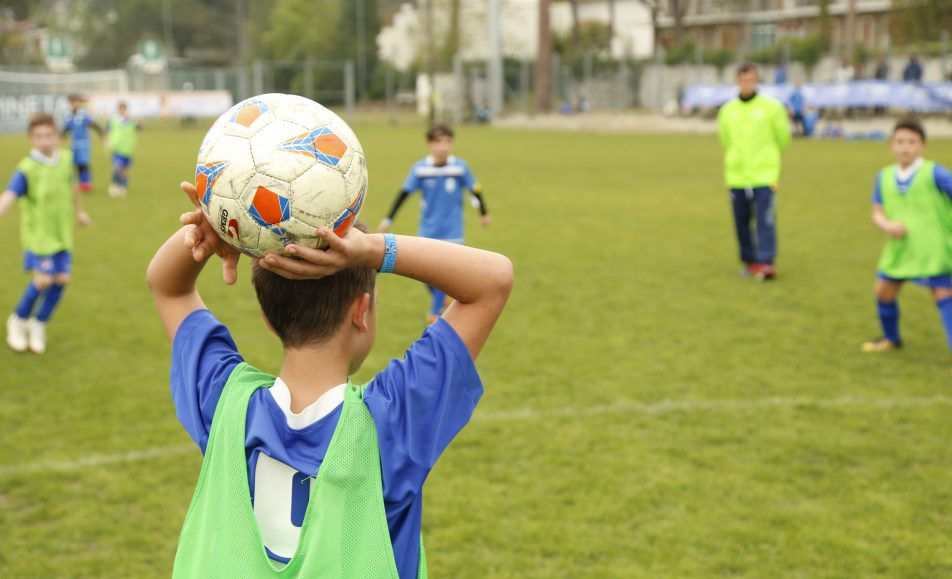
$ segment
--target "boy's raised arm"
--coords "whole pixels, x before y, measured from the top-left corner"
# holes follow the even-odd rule
[[[194,226],[185,226],[172,235],[159,249],[150,263],[147,272],[147,281],[154,298],[160,316],[170,341],[174,339],[177,329],[189,314],[195,310],[204,309],[205,305],[195,287],[195,283],[209,256],[205,256],[201,261],[194,260],[191,251],[185,246],[185,237]]]
[[[430,239],[406,236],[394,236],[396,243],[396,259],[392,273],[414,279],[442,290],[455,300],[443,317],[454,329],[466,345],[473,359],[477,358],[504,307],[512,288],[513,270],[510,260],[500,254],[456,244]],[[294,244],[288,246],[287,251],[297,259],[270,254],[258,263],[273,272],[294,279],[320,278],[349,267],[361,266],[379,269],[385,257],[385,236],[378,234],[365,234],[353,228],[342,239],[324,227],[317,232],[329,245],[328,251],[317,250]]]
[[[159,249],[148,266],[147,281],[156,303],[158,311],[170,341],[174,339],[177,329],[190,313],[206,307],[195,287],[196,281],[210,256],[217,253],[223,260],[223,276],[226,283],[232,284],[236,282],[238,252],[219,239],[199,210],[182,214],[180,221],[185,225],[167,240]],[[180,185],[195,206],[199,206],[194,185],[184,182]]]

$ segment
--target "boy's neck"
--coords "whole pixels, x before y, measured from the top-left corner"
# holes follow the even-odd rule
[[[339,384],[346,383],[348,378],[350,361],[349,353],[343,348],[340,339],[315,345],[310,345],[299,348],[286,348],[279,376],[286,384],[291,395],[291,412],[299,413],[312,404],[322,395]]]
[[[897,163],[901,170],[905,171],[915,166],[921,162],[923,158],[920,156],[918,156],[906,164],[904,164],[901,162]]]

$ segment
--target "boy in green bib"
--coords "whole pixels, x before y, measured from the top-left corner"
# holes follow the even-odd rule
[[[863,352],[881,352],[900,348],[898,295],[904,282],[910,281],[930,288],[941,317],[949,344],[952,350],[952,243],[952,173],[941,165],[921,158],[926,146],[925,132],[920,120],[909,117],[896,122],[891,141],[891,149],[897,160],[896,164],[885,167],[879,172],[874,186],[872,220],[890,238],[880,258],[875,290],[883,336],[862,345]]]
[[[15,310],[7,319],[7,345],[16,352],[30,351],[40,355],[46,350],[46,326],[71,277],[74,222],[85,226],[91,221],[83,208],[74,180],[73,160],[70,152],[59,149],[59,137],[53,117],[43,113],[32,116],[28,126],[28,135],[32,149],[27,157],[20,161],[0,199],[0,217],[14,205],[20,203],[20,234],[24,252],[24,269],[33,273],[32,278]]]
[[[123,197],[127,195],[128,179],[128,171],[133,162],[133,156],[137,143],[137,133],[142,127],[128,115],[128,105],[124,102],[119,102],[116,115],[110,118],[106,126],[106,146],[111,155],[113,168],[112,181],[108,190],[109,195],[113,197]]]
[[[252,280],[266,325],[282,342],[285,356],[276,377],[246,364],[226,327],[211,316],[194,285],[210,255],[221,255],[226,283],[235,283],[237,253],[219,238],[198,209],[182,216],[183,227],[156,252],[146,276],[172,347],[171,389],[178,419],[205,455],[200,476],[180,537],[172,576],[187,578],[280,577],[334,578],[426,578],[426,563],[421,532],[423,483],[441,453],[469,420],[483,391],[474,364],[507,300],[512,284],[512,263],[499,254],[430,239],[368,233],[360,223],[341,238],[325,228],[317,232],[330,248],[324,251],[288,244],[289,257],[270,254],[253,264]],[[446,313],[414,342],[401,359],[394,359],[367,384],[355,385],[349,379],[370,352],[377,334],[377,271],[411,278],[440,288],[455,299]],[[196,188],[183,182],[183,188],[197,207]]]

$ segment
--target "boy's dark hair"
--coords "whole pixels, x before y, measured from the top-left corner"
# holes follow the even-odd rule
[[[431,125],[425,133],[427,142],[431,142],[442,136],[453,138],[454,134],[453,129],[446,123],[439,122]]]
[[[27,135],[29,135],[36,127],[43,126],[49,126],[56,130],[56,124],[52,115],[48,113],[36,113],[29,119]]]
[[[893,134],[902,129],[908,130],[917,133],[923,142],[926,142],[926,135],[924,127],[921,121],[916,116],[907,116],[899,119],[896,123],[893,130]]]
[[[757,73],[758,71],[757,67],[752,63],[748,62],[744,62],[739,65],[737,69],[737,76],[739,76],[746,73],[751,72]]]
[[[252,280],[262,311],[285,347],[298,347],[330,339],[342,324],[345,316],[354,299],[365,293],[370,293],[372,301],[377,271],[371,268],[358,267],[345,269],[333,275],[316,280],[290,280],[255,265]],[[369,232],[365,224],[358,222],[353,226],[364,233]]]
[[[120,109],[127,109],[128,107],[127,103],[124,101],[119,101],[117,105],[117,108]]]

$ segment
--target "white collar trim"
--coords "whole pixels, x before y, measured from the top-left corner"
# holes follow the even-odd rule
[[[300,430],[318,421],[328,415],[344,401],[346,383],[338,385],[324,393],[314,402],[299,413],[291,412],[291,394],[285,382],[280,378],[276,378],[273,386],[268,390],[285,416],[289,427],[296,430]]]
[[[58,162],[60,155],[59,149],[54,150],[53,155],[48,157],[42,153],[37,149],[33,148],[30,152],[30,156],[35,160],[41,163],[48,165],[54,165]]]
[[[918,157],[914,162],[904,169],[897,165],[896,174],[899,180],[906,181],[914,175],[922,165],[924,161],[922,157]]]
[[[435,166],[435,160],[432,155],[428,155],[425,160],[426,164],[431,166]],[[455,164],[457,158],[453,155],[449,155],[445,165],[450,165]]]

